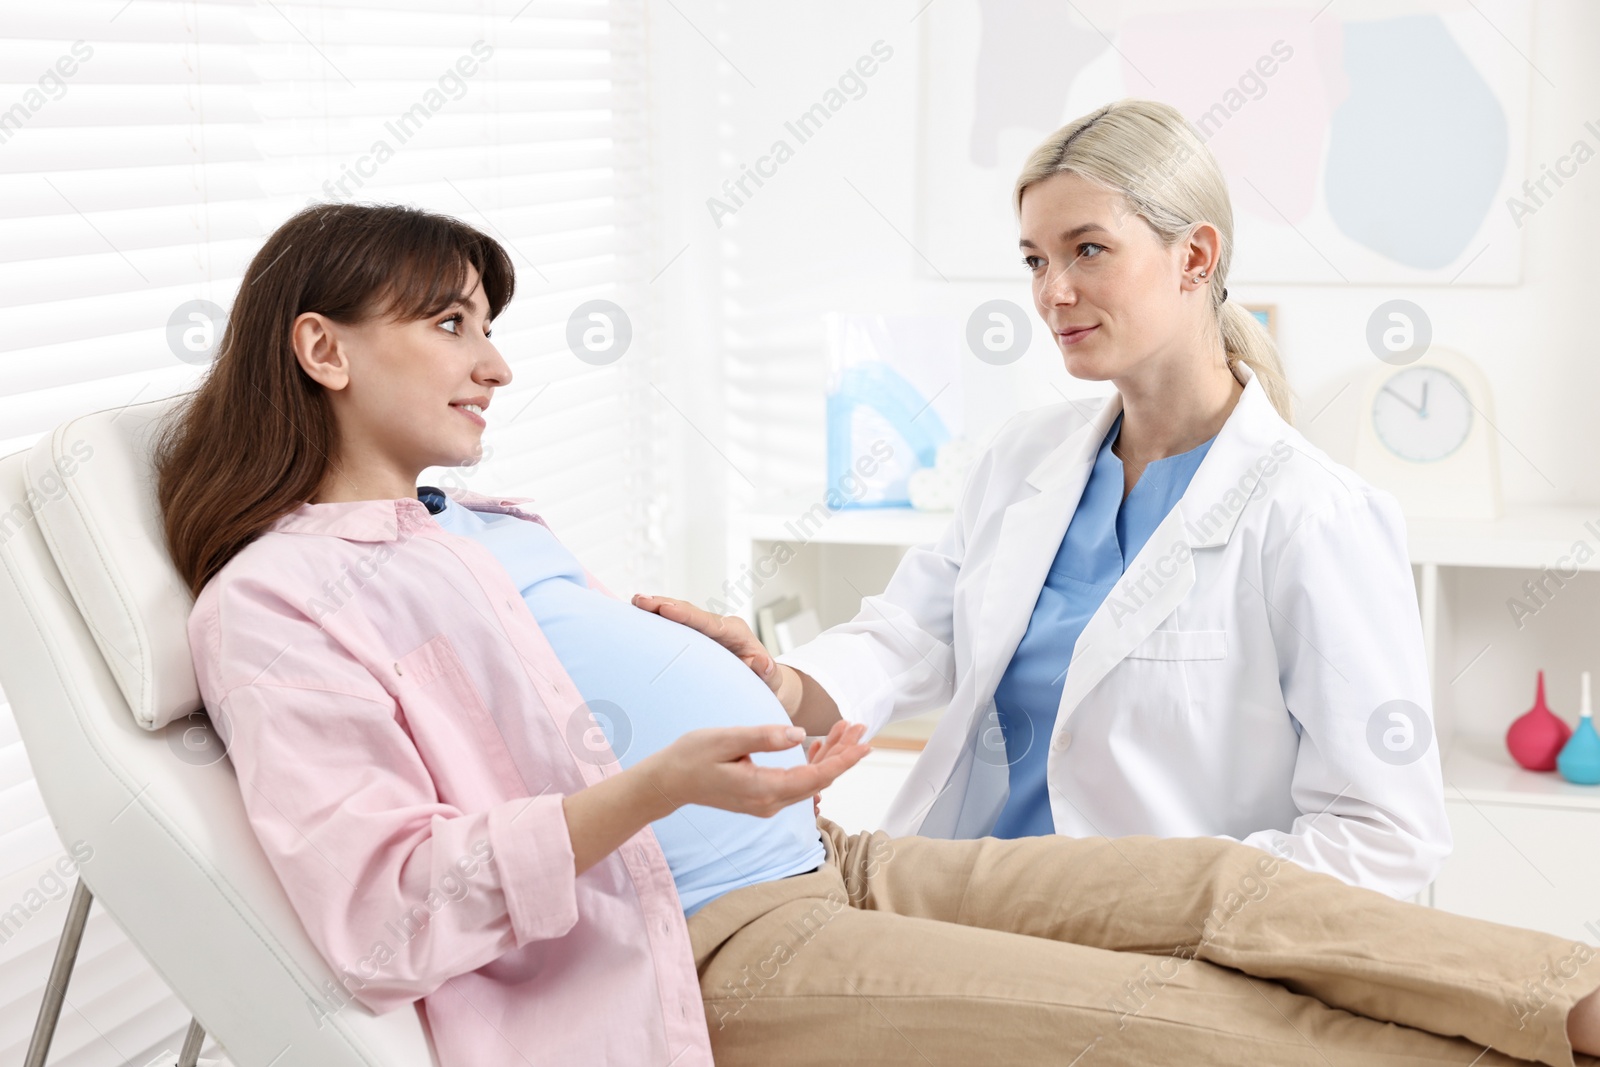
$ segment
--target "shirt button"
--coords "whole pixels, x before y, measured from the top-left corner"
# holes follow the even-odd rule
[[[670,933],[670,924],[664,917],[659,924],[662,934],[665,935]]]
[[[1064,751],[1069,748],[1072,740],[1072,736],[1070,732],[1065,730],[1061,730],[1057,734],[1053,742],[1054,749],[1058,751]]]

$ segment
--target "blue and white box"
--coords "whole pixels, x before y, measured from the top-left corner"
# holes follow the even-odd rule
[[[829,504],[843,508],[910,507],[909,480],[918,470],[934,467],[940,446],[961,433],[963,401],[960,373],[961,322],[948,316],[896,316],[831,313],[824,316],[828,361],[826,405]]]

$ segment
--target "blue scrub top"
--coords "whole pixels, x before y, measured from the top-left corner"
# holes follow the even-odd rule
[[[1002,839],[1054,833],[1046,781],[1047,754],[1073,648],[1085,626],[1156,528],[1180,499],[1215,437],[1190,451],[1151,462],[1124,500],[1124,465],[1112,451],[1123,418],[1119,413],[1102,443],[1075,513],[1051,565],[1026,630],[996,690],[994,700],[1006,747],[1011,792],[991,834]]]

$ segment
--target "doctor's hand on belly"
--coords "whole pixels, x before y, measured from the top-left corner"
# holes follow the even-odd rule
[[[673,598],[637,594],[632,599],[633,605],[694,629],[719,643],[742,661],[767,684],[777,697],[791,720],[815,737],[827,734],[842,720],[836,704],[823,689],[807,676],[791,667],[776,662],[750,629],[745,620],[737,616],[723,616],[697,607],[691,603]]]

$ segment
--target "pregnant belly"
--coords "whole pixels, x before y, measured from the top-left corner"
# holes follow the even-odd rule
[[[533,613],[601,728],[621,765],[628,768],[695,728],[790,724],[786,714],[769,687],[732,653],[697,631],[586,588],[564,583],[538,599]],[[652,824],[688,913],[728,890],[814,869],[825,857],[809,797],[766,819],[691,804]],[[797,746],[779,751],[752,753],[751,760],[761,766],[792,767],[805,763],[804,751]]]
[[[667,745],[687,731],[705,727],[788,725],[789,719],[770,688],[732,653],[698,631],[591,590],[560,583],[564,588],[551,590],[534,608],[534,613],[563,666],[605,730],[620,763],[627,767]],[[758,761],[785,767],[805,762],[799,747],[781,752],[760,754]]]

